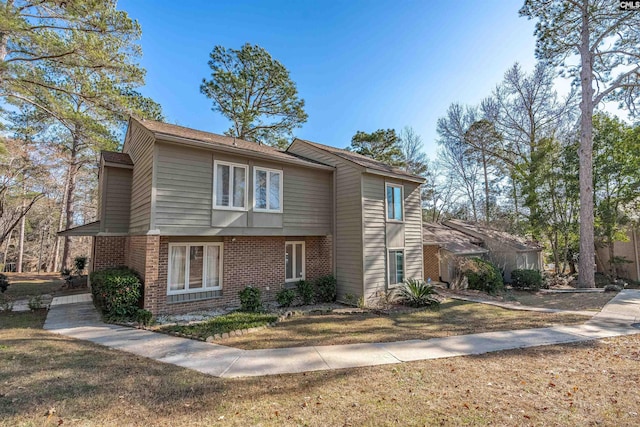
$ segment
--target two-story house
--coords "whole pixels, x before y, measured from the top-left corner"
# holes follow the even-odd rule
[[[349,151],[297,139],[284,151],[256,143],[149,120],[138,120],[131,118],[121,153],[103,152],[100,162],[98,221],[63,231],[61,235],[93,235],[92,270],[126,265],[137,271],[144,283],[144,307],[156,314],[177,313],[216,307],[238,305],[238,292],[248,285],[260,287],[266,300],[273,299],[277,291],[288,284],[334,274],[338,284],[338,299],[344,301],[349,295],[370,302],[384,291],[410,277],[422,277],[422,228],[419,187],[423,179]]]

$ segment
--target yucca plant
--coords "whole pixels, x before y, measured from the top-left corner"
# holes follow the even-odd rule
[[[409,278],[405,280],[401,287],[397,289],[398,300],[402,301],[405,304],[414,307],[422,307],[431,306],[435,307],[439,306],[440,302],[436,296],[437,294],[433,286],[420,279]]]

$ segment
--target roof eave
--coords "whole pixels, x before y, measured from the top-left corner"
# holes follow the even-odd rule
[[[407,181],[414,182],[419,184],[423,184],[426,180],[423,178],[419,178],[414,176],[404,175],[394,173],[370,168],[365,168],[365,172],[371,174],[389,177]]]
[[[59,236],[96,236],[100,231],[100,221],[94,221],[89,223],[74,227],[63,230],[56,233]]]
[[[297,142],[299,142],[326,153],[331,156],[342,161],[346,162],[352,166],[362,171],[366,171],[366,168],[350,159],[346,158],[335,153],[323,147],[319,144],[304,140],[303,139],[295,138],[293,142],[288,146],[287,151]]]
[[[134,167],[133,165],[118,163],[103,161],[104,166],[119,168],[128,169],[133,169]]]
[[[159,132],[152,132],[156,138],[165,142],[172,142],[202,148],[211,149],[234,154],[238,154],[246,156],[266,158],[273,161],[297,165],[304,167],[333,171],[335,168],[331,166],[302,161],[292,157],[290,159],[286,159],[266,153],[249,150],[245,148],[236,148],[213,142],[206,142]]]

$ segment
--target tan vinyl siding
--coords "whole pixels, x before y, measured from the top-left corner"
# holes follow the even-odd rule
[[[174,234],[175,227],[185,227],[184,234],[197,235],[249,235],[254,234],[287,235],[295,234],[328,235],[332,232],[333,199],[332,172],[270,162],[248,157],[235,156],[210,150],[181,146],[160,141],[157,145],[157,162],[155,222],[160,232]],[[214,160],[222,161],[247,166],[247,211],[213,209],[213,170]],[[283,213],[253,212],[253,180],[254,166],[283,171]]]
[[[327,235],[332,233],[333,199],[333,185],[332,172],[307,169],[287,165],[282,168],[284,176],[283,187],[283,227],[288,228],[313,228]]]
[[[365,231],[364,232],[364,281],[366,298],[370,303],[377,293],[386,289],[386,250],[387,246],[386,239],[385,206],[385,181],[383,176],[363,174],[363,214]]]
[[[423,278],[423,254],[422,231],[422,216],[420,192],[420,185],[405,182],[404,187],[405,221],[405,278]]]
[[[156,148],[158,152],[157,157],[156,195],[155,218],[156,226],[160,229],[164,226],[203,227],[209,227],[211,224],[213,156],[210,151],[196,149],[169,144],[157,143]],[[185,229],[185,235],[191,232]]]
[[[137,125],[132,124],[129,131],[130,135],[125,148],[124,152],[128,153],[134,164],[132,179],[130,224],[129,231],[132,233],[143,233],[149,231],[151,223],[151,200],[153,168],[153,147],[154,138],[149,132]]]
[[[303,143],[297,142],[290,147],[289,151],[307,158],[336,167],[336,209],[335,218],[336,222],[335,251],[336,275],[338,279],[338,299],[344,301],[346,294],[351,294],[357,297],[363,296],[362,210],[361,193],[361,180],[362,174],[360,168],[321,150]]]
[[[132,173],[131,169],[120,168],[116,167],[104,167],[103,172],[103,181],[104,213],[101,223],[101,231],[108,233],[128,232],[130,218],[131,185],[132,177]]]
[[[97,207],[97,218],[102,222],[104,221],[103,214],[104,210],[103,206],[105,199],[103,196],[104,188],[105,188],[104,183],[104,178],[105,170],[104,165],[100,165],[98,180],[98,192],[97,196],[98,200]]]

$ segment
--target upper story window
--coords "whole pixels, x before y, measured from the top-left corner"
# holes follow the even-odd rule
[[[214,208],[222,209],[241,210],[246,210],[247,204],[247,181],[248,169],[247,165],[238,164],[220,161],[214,161],[214,196],[213,200]]]
[[[254,167],[254,211],[282,212],[283,179],[283,174],[281,170],[277,170],[258,167]]]
[[[396,221],[403,221],[403,186],[394,184],[386,184],[386,200],[387,220]]]

